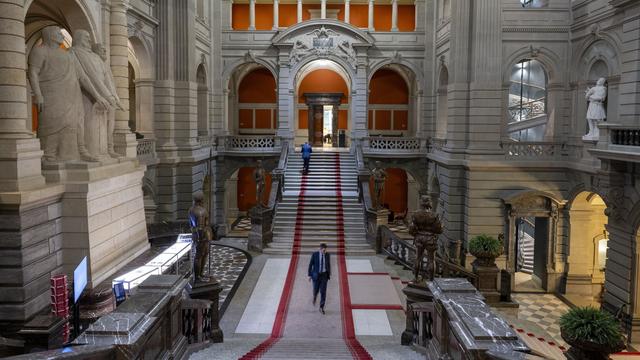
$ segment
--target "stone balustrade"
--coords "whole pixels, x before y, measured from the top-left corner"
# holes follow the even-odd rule
[[[561,143],[551,142],[540,142],[529,141],[525,142],[503,142],[501,145],[505,152],[506,159],[529,160],[549,160],[560,159],[563,150],[565,146]]]
[[[156,147],[155,140],[151,139],[146,139],[138,139],[136,149],[137,158],[141,164],[149,165],[157,162]]]
[[[268,135],[237,135],[233,136],[227,136],[219,137],[217,143],[217,152],[255,154],[255,152],[268,153],[272,153],[276,154],[280,153],[282,145],[279,137]]]
[[[386,156],[404,156],[423,156],[427,151],[427,141],[424,139],[413,137],[383,137],[374,136],[365,138],[363,142],[363,154],[369,156],[379,154],[383,154]]]
[[[603,123],[598,125],[600,135],[595,148],[589,149],[588,152],[592,155],[600,159],[605,159],[623,161],[640,162],[640,125],[626,125]]]

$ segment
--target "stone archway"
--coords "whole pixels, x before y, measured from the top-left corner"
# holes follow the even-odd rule
[[[538,291],[555,292],[558,288],[561,273],[556,266],[556,250],[558,242],[558,227],[559,209],[564,206],[564,202],[559,201],[549,194],[534,191],[517,194],[504,200],[506,211],[505,243],[506,267],[511,276],[511,288],[515,291]],[[532,257],[528,262],[528,255]]]

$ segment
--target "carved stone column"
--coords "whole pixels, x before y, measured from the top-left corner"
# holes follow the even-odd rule
[[[255,30],[255,0],[250,0],[249,5],[249,12],[250,22],[248,30]]]
[[[128,0],[113,0],[111,3],[110,26],[110,63],[112,72],[114,76],[117,93],[124,108],[123,110],[116,110],[116,120],[114,136],[115,151],[127,157],[136,158],[136,140],[128,125],[129,121],[129,97],[128,64],[128,36],[126,12],[128,7]]]
[[[375,31],[374,24],[374,0],[369,0],[368,5],[368,30],[371,31]]]
[[[350,0],[345,0],[344,7],[344,22],[346,23],[350,23]]]
[[[4,86],[0,94],[0,100],[2,104],[0,111],[0,191],[17,191],[36,188],[44,185],[44,179],[41,173],[41,161],[42,153],[39,142],[27,126],[27,111],[28,97],[27,90],[24,21],[23,0],[1,0],[0,5],[0,12],[3,18],[4,29],[0,34],[0,83]]]
[[[302,0],[297,0],[297,23],[303,22],[302,21]]]
[[[398,25],[397,27],[398,17],[398,0],[392,0],[392,20],[391,31],[398,31]]]
[[[321,0],[321,19],[326,19],[326,10],[327,0]]]
[[[272,29],[277,31],[279,27],[279,0],[274,0],[273,7],[273,25]]]

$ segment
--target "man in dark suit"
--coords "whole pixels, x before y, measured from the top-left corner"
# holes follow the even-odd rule
[[[319,291],[321,296],[320,303],[320,313],[325,314],[324,308],[326,299],[326,295],[327,283],[330,278],[331,271],[330,264],[330,254],[326,252],[327,246],[325,243],[321,243],[319,251],[314,252],[311,257],[308,270],[309,281],[313,280],[313,303],[315,306],[318,293]]]

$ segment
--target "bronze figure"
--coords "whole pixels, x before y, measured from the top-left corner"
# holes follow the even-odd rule
[[[433,213],[430,198],[426,195],[421,195],[421,208],[413,213],[411,223],[409,229],[410,234],[414,236],[414,244],[416,248],[416,257],[414,267],[414,280],[416,283],[420,281],[420,277],[424,271],[426,276],[423,280],[431,281],[434,277],[435,269],[435,252],[438,246],[438,237],[443,231],[442,224],[438,216]],[[425,249],[427,252],[427,258],[426,269],[422,270],[422,260]]]
[[[193,195],[193,205],[188,211],[192,235],[192,246],[195,246],[196,252],[194,262],[194,277],[196,281],[203,279],[206,261],[207,261],[210,249],[210,243],[213,239],[213,233],[211,228],[209,225],[209,214],[207,210],[203,205],[204,201],[204,194],[199,191]]]

